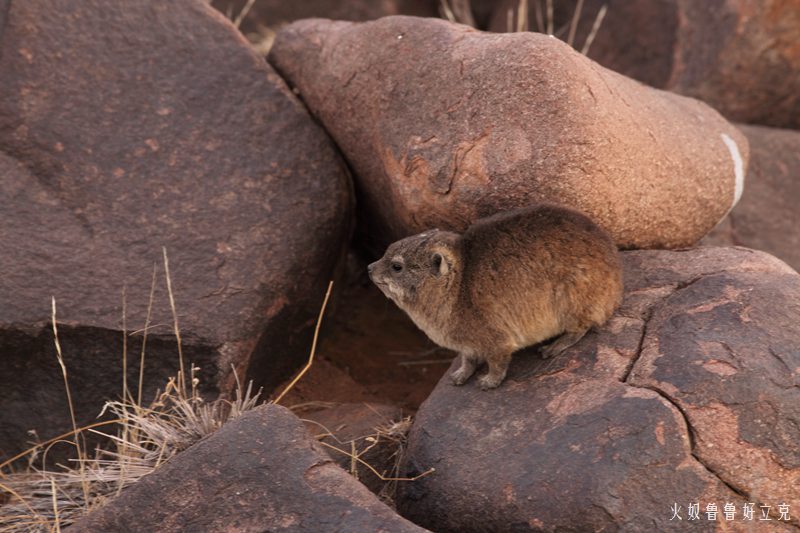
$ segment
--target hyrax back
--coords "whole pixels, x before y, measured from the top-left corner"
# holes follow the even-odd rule
[[[455,384],[461,385],[473,374],[480,363],[488,362],[488,373],[478,379],[482,388],[494,388],[504,380],[512,352],[557,336],[541,352],[546,357],[558,354],[579,340],[592,327],[601,325],[612,315],[622,296],[621,262],[613,240],[586,216],[574,210],[549,204],[542,204],[502,213],[477,221],[462,234],[432,230],[392,243],[383,258],[369,266],[370,277],[382,291],[409,315],[415,323],[436,343],[461,353],[461,366],[451,375]]]

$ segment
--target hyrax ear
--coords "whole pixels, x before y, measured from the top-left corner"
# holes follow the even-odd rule
[[[443,245],[437,245],[431,249],[431,259],[432,265],[437,275],[446,275],[451,272],[455,263],[455,256],[453,250],[447,246]]]

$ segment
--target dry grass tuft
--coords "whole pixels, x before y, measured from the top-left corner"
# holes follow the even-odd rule
[[[10,496],[9,501],[0,506],[0,533],[26,531],[59,531],[152,471],[169,459],[219,429],[224,423],[257,406],[261,391],[253,393],[251,382],[244,390],[238,379],[234,401],[219,399],[207,403],[198,393],[197,367],[191,364],[188,387],[186,378],[176,309],[169,272],[168,256],[165,249],[163,255],[165,275],[178,349],[180,368],[179,375],[170,379],[162,392],[148,405],[142,404],[142,380],[145,358],[143,350],[140,360],[138,391],[135,400],[124,379],[122,399],[106,403],[100,414],[110,413],[114,419],[80,427],[76,424],[69,386],[67,369],[63,359],[58,334],[55,298],[52,302],[52,324],[57,357],[62,373],[73,426],[72,431],[41,443],[0,464],[0,490]],[[76,450],[75,457],[68,465],[57,465],[58,469],[48,469],[46,459],[50,447],[62,442],[73,444]],[[107,449],[96,449],[90,458],[83,436],[88,432],[102,436],[109,444]],[[146,342],[156,282],[156,271],[154,267],[146,324],[143,330],[143,347]],[[26,457],[28,461],[27,469],[14,471],[15,462]],[[116,433],[105,433],[97,429],[114,425]],[[127,328],[125,312],[125,294],[123,290],[123,330]],[[127,349],[123,348],[123,368],[127,370]]]
[[[585,0],[578,0],[569,23],[556,30],[554,26],[554,0],[534,0],[533,12],[536,20],[537,32],[552,35],[563,40],[571,47],[578,49],[575,39]],[[508,9],[506,16],[506,32],[521,32],[530,30],[529,26],[530,0],[520,0],[516,8]],[[604,4],[599,10],[583,45],[579,50],[581,54],[587,55],[607,13],[608,5]]]
[[[320,427],[323,431],[314,435],[324,447],[336,453],[349,458],[349,472],[356,480],[360,478],[358,467],[360,465],[366,468],[370,475],[377,477],[383,484],[378,494],[379,498],[390,506],[394,506],[394,500],[398,482],[412,482],[436,472],[433,467],[415,477],[400,477],[400,467],[406,448],[407,438],[412,422],[411,416],[376,427],[369,434],[344,442],[337,438],[334,432],[315,421],[304,419],[304,422],[310,423]],[[369,452],[379,446],[392,450],[390,458],[392,467],[388,470],[380,471],[362,458]],[[327,442],[322,439],[332,439],[334,444]]]
[[[62,356],[58,333],[55,298],[52,302],[52,325],[58,360],[62,373],[74,430],[36,445],[0,464],[0,533],[31,531],[59,531],[90,511],[99,507],[122,491],[204,437],[213,433],[224,424],[259,405],[260,391],[253,393],[251,381],[244,389],[235,372],[237,386],[234,400],[220,399],[207,402],[198,393],[198,368],[190,363],[188,381],[186,378],[177,311],[170,278],[167,251],[162,250],[166,286],[173,318],[180,370],[178,375],[169,379],[162,393],[146,406],[142,402],[142,384],[146,342],[157,279],[155,264],[146,321],[142,330],[128,334],[125,312],[125,293],[123,289],[123,328],[125,335],[143,332],[143,350],[140,358],[139,381],[135,398],[125,379],[121,399],[107,402],[99,415],[111,414],[113,418],[77,428],[69,389],[68,372]],[[366,448],[360,450],[353,444],[346,450],[324,443],[329,448],[351,456],[352,472],[357,476],[355,465],[361,463],[387,483],[382,498],[391,499],[397,482],[418,479],[397,477],[410,418],[376,429],[374,435],[365,436]],[[396,443],[395,464],[392,472],[379,472],[360,457],[371,448],[387,441]],[[70,443],[77,452],[69,464],[48,468],[46,459],[50,448],[59,443]],[[330,283],[317,322],[308,362],[304,368],[275,401],[279,401],[309,369],[313,363],[320,326],[332,287]],[[107,445],[88,454],[84,437],[87,432],[103,437]],[[123,366],[127,371],[127,342],[123,342]],[[27,467],[19,469],[17,463],[26,458]],[[308,405],[294,408],[320,407]],[[113,426],[114,432],[104,431]]]
[[[0,532],[35,531],[52,531],[69,525],[86,512],[103,505],[106,500],[154,470],[170,458],[216,430],[229,420],[258,405],[259,393],[254,394],[250,385],[243,391],[239,387],[234,401],[220,400],[206,403],[198,396],[187,396],[177,387],[175,379],[170,379],[165,391],[147,408],[129,400],[107,402],[103,410],[115,415],[114,420],[76,429],[71,436],[76,438],[88,431],[106,437],[111,449],[98,449],[90,459],[84,451],[69,465],[59,465],[60,469],[52,470],[36,465],[40,454],[60,440],[40,444],[29,451],[29,465],[25,471],[2,476],[0,489],[12,495],[11,501],[0,507]],[[115,434],[101,432],[96,427],[114,423],[118,428]]]

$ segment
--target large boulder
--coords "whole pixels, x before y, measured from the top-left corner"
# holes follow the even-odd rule
[[[747,137],[751,148],[750,164],[746,179],[746,186],[741,200],[731,212],[702,242],[714,245],[741,245],[769,252],[786,262],[796,270],[800,270],[800,174],[800,132],[790,130],[752,126],[739,126]]]
[[[6,1],[0,0],[0,246],[0,456],[23,447],[32,429],[45,439],[69,429],[69,412],[51,330],[51,296],[57,301],[60,339],[79,425],[96,417],[105,400],[122,395],[123,292],[128,335],[128,384],[134,392],[155,262],[157,283],[145,352],[145,402],[178,368],[178,353],[166,288],[162,246],[167,252],[187,374],[191,362],[200,368],[200,387],[208,396],[233,389],[235,371],[268,386],[281,380],[307,357],[313,327],[327,284],[342,253],[351,223],[351,186],[333,144],[280,79],[220,14],[199,1]]]
[[[800,276],[782,262],[764,253],[741,248],[701,248],[685,251],[640,251],[624,253],[626,295],[620,310],[601,330],[586,337],[555,361],[541,360],[533,349],[514,357],[507,381],[495,391],[484,392],[473,382],[454,388],[446,377],[419,410],[411,430],[404,474],[409,475],[435,466],[436,473],[401,487],[398,506],[404,516],[435,531],[593,531],[604,530],[648,531],[683,530],[689,523],[688,506],[698,503],[704,526],[712,528],[706,512],[710,503],[718,506],[718,526],[745,529],[754,523],[743,520],[744,504],[754,503],[757,522],[764,506],[769,506],[774,527],[790,525],[780,518],[780,509],[788,509],[796,526],[800,495],[800,331]],[[737,522],[726,522],[723,513],[726,504],[734,504]],[[673,518],[673,509],[683,518]]]
[[[398,238],[435,226],[461,231],[478,217],[543,200],[562,203],[587,213],[608,230],[622,247],[671,247],[692,244],[713,227],[738,200],[748,153],[746,137],[709,107],[693,99],[655,90],[597,65],[557,39],[534,33],[490,34],[441,20],[388,16],[375,22],[355,23],[314,19],[295,22],[279,32],[268,59],[294,87],[334,138],[354,170],[364,231],[369,231],[376,249]]]
[[[605,15],[588,52],[588,56],[605,66],[654,86],[698,98],[710,104],[731,120],[783,127],[800,127],[800,47],[800,0],[706,0],[700,2],[689,0],[586,0],[582,4],[574,39],[576,47],[582,48],[601,9],[605,6]],[[578,4],[577,0],[555,1],[554,28],[566,28],[558,36],[568,40],[568,29]],[[508,12],[512,9],[512,18],[516,23],[518,0],[503,0],[496,3],[490,27],[494,31],[508,31]],[[528,10],[528,27],[538,30],[534,6]]]
[[[117,497],[77,522],[69,530],[76,532],[119,531],[233,531],[242,532],[283,531],[341,531],[420,532],[425,531],[397,515],[351,476],[332,462],[318,443],[310,439],[301,421],[285,408],[273,405],[263,405],[226,424],[214,434],[178,455],[152,473],[125,490]]]

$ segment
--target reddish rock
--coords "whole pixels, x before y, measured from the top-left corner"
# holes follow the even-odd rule
[[[116,531],[235,531],[239,532],[274,531],[341,531],[420,532],[424,530],[398,516],[351,476],[333,463],[318,443],[310,439],[301,422],[285,408],[266,404],[226,424],[217,432],[183,452],[124,491],[119,496],[73,525],[70,530],[75,532]]]
[[[784,127],[800,127],[800,52],[800,0],[708,0],[700,2],[689,0],[586,0],[581,11],[575,42],[579,47],[583,45],[602,6],[607,5],[607,11],[588,56],[605,66],[654,86],[698,98],[710,104],[731,120]],[[556,2],[554,28],[563,28],[559,35],[565,41],[577,1]],[[516,8],[518,2],[506,1],[497,7],[490,26],[496,31],[506,31],[508,7]],[[529,26],[536,30],[534,10],[530,9]]]
[[[671,247],[692,244],[710,230],[735,202],[748,151],[745,137],[710,108],[698,101],[652,89],[598,66],[557,39],[533,33],[491,34],[441,20],[388,16],[375,22],[353,23],[313,19],[296,22],[280,31],[268,60],[294,85],[340,146],[354,171],[361,202],[362,229],[372,236],[376,249],[398,238],[436,226],[461,232],[471,221],[494,212],[542,201],[561,203],[584,211],[605,227],[622,247]]]
[[[80,424],[94,418],[107,400],[122,392],[122,292],[126,293],[126,330],[140,332],[128,338],[129,384],[135,384],[154,262],[158,279],[146,352],[146,400],[178,369],[177,352],[162,266],[162,246],[167,249],[187,369],[190,362],[200,367],[201,388],[210,396],[234,386],[232,367],[267,386],[278,382],[307,357],[313,326],[329,279],[340,256],[351,224],[351,194],[345,171],[332,143],[283,83],[223,17],[202,2],[34,1],[0,3],[0,141],[0,249],[0,409],[0,458],[25,446],[31,428],[43,439],[58,435],[70,426],[63,384],[55,356],[50,321],[52,295],[57,300],[60,339]]]
[[[338,465],[352,474],[374,493],[388,499],[393,495],[397,483],[384,480],[363,463],[353,459],[353,453],[385,478],[397,477],[396,469],[405,439],[406,424],[404,424],[402,410],[393,406],[362,402],[338,405],[302,415],[307,428],[312,435],[325,443],[328,454]]]
[[[665,88],[706,101],[732,120],[783,127],[800,127],[800,47],[800,0],[717,0],[702,2],[682,0],[678,10],[679,24],[670,78]]]
[[[434,466],[436,473],[402,486],[397,505],[403,515],[434,531],[576,530],[676,531],[688,524],[687,505],[699,502],[703,520],[708,503],[736,505],[738,522],[726,526],[745,531],[751,524],[742,520],[742,506],[749,502],[771,506],[772,526],[792,526],[779,518],[779,505],[786,503],[796,527],[800,495],[800,358],[800,276],[771,255],[741,248],[701,248],[682,252],[642,251],[624,253],[627,295],[618,313],[600,331],[590,334],[555,361],[540,359],[533,349],[521,353],[513,360],[507,381],[495,391],[483,392],[474,383],[455,388],[444,378],[419,411],[411,429],[404,474],[411,475]],[[683,521],[671,521],[673,504],[680,505]]]
[[[796,270],[800,270],[800,168],[800,132],[754,126],[739,126],[747,137],[751,148],[751,157],[742,198],[736,208],[701,242],[714,245],[741,245],[769,252],[785,261]]]

